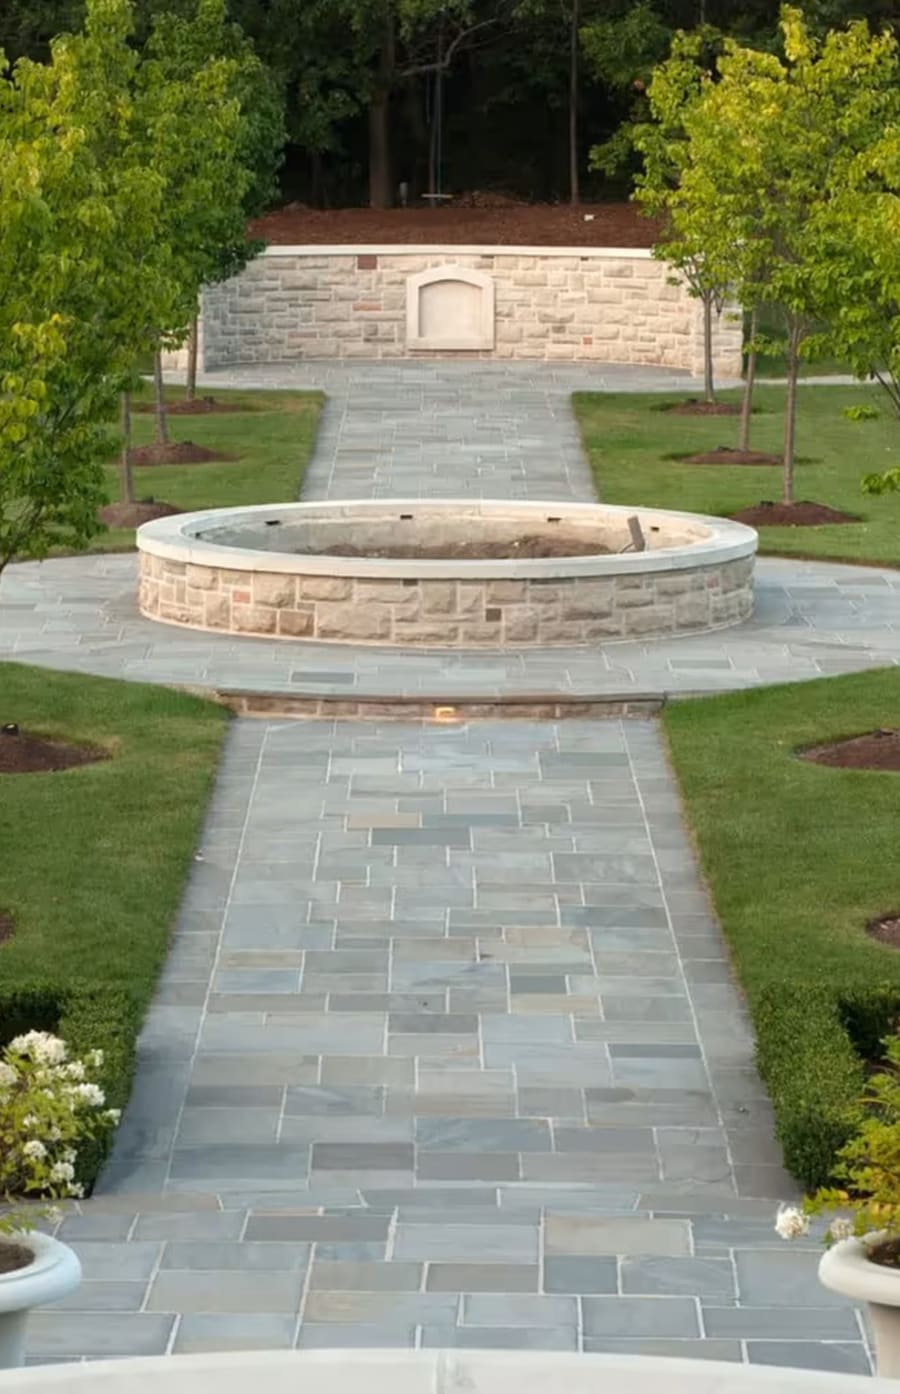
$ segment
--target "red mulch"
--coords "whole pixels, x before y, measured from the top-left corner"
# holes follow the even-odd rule
[[[0,946],[11,939],[14,931],[14,921],[11,914],[4,911],[0,911]]]
[[[864,769],[900,772],[900,730],[886,729],[871,732],[855,737],[811,748],[801,752],[803,758],[815,763],[837,768]]]
[[[729,516],[734,520],[756,527],[763,526],[793,526],[800,527],[855,523],[859,521],[857,517],[839,511],[822,504],[809,501],[800,501],[790,504],[764,501],[739,511]]]
[[[379,210],[364,208],[316,210],[294,205],[270,212],[250,225],[250,234],[277,245],[330,244],[410,244],[421,243],[503,245],[652,247],[658,227],[631,203],[614,203],[579,206],[518,203],[500,197],[475,194],[464,197],[482,206],[465,206],[464,200],[433,208],[416,206],[405,209]],[[483,207],[489,200],[502,206]]]
[[[167,404],[166,411],[167,416],[186,416],[231,413],[244,411],[250,409],[237,404],[221,402],[209,395],[191,400],[186,399]],[[150,404],[133,407],[136,414],[152,414],[156,409]]]
[[[563,557],[606,554],[610,550],[598,542],[594,543],[582,537],[570,536],[526,535],[511,542],[493,541],[450,542],[430,545],[399,544],[376,548],[357,547],[351,544],[338,544],[323,550],[310,551],[305,554],[353,557],[371,557],[395,559],[448,559],[465,560]]]
[[[700,399],[692,398],[682,402],[664,406],[662,410],[675,415],[706,416],[733,416],[740,415],[741,407],[735,404],[716,402],[708,402]]]
[[[712,451],[700,453],[680,458],[680,463],[697,464],[717,464],[733,466],[765,466],[778,465],[782,462],[778,455],[763,452],[745,451],[721,446]]]
[[[35,1256],[33,1250],[0,1238],[0,1274],[7,1274],[25,1268],[34,1262]]]
[[[108,752],[97,747],[54,741],[22,732],[10,732],[5,727],[0,736],[0,775],[54,772],[98,762],[108,758]]]
[[[150,500],[134,503],[116,503],[105,506],[98,511],[99,520],[110,528],[136,528],[147,522],[160,518],[175,515],[184,511],[164,502]]]
[[[209,449],[189,441],[171,443],[167,446],[153,444],[135,448],[129,451],[129,458],[132,465],[137,467],[148,466],[171,465],[203,464],[215,461],[233,461],[239,458],[234,455]]]
[[[868,935],[881,943],[900,949],[900,916],[891,913],[891,915],[870,921],[866,927]]]

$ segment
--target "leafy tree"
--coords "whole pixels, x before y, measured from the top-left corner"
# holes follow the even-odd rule
[[[103,462],[114,442],[109,425],[118,391],[130,378],[136,356],[148,346],[147,325],[155,321],[168,298],[168,249],[158,232],[166,185],[158,171],[144,163],[134,132],[132,95],[137,58],[129,44],[130,18],[127,0],[89,0],[85,33],[55,41],[48,65],[22,60],[0,80],[0,412],[0,571],[15,556],[41,557],[55,544],[83,545],[98,528],[97,508],[104,500]]]

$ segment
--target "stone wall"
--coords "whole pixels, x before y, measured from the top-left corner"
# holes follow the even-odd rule
[[[507,359],[584,360],[666,366],[702,374],[702,308],[681,285],[670,284],[671,270],[642,249],[468,248],[446,247],[270,247],[234,279],[206,290],[203,297],[203,360],[206,367],[325,358],[382,359],[409,357],[459,357]],[[478,272],[491,280],[494,300],[492,348],[408,348],[408,300],[418,275],[437,267]],[[736,376],[740,373],[741,327],[735,315],[725,312],[716,325],[714,355],[717,374]],[[170,367],[181,365],[178,356],[169,358]]]
[[[696,632],[735,623],[751,615],[753,601],[752,556],[696,568],[598,577],[498,580],[392,579],[238,570],[189,563],[141,551],[140,609],[149,617],[192,627],[252,635],[415,647],[491,648],[565,645]]]

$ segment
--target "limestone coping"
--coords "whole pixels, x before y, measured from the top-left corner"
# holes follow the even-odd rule
[[[460,255],[551,257],[581,257],[620,260],[652,260],[654,255],[650,248],[626,248],[591,246],[523,246],[499,244],[405,243],[401,244],[333,244],[267,245],[260,255],[264,257],[292,256],[297,257],[379,255],[442,255],[450,258]]]
[[[758,533],[745,525],[721,518],[676,511],[593,504],[573,504],[550,501],[454,500],[389,499],[315,503],[270,504],[174,515],[143,524],[137,531],[137,550],[172,561],[217,569],[255,572],[391,579],[609,579],[711,567],[755,555]],[[456,519],[491,517],[522,524],[524,530],[546,525],[548,518],[582,524],[637,516],[645,532],[681,523],[700,532],[699,540],[637,552],[563,557],[466,560],[436,559],[397,559],[280,552],[236,546],[204,539],[204,530],[261,522],[273,525],[294,521],[374,519],[411,514],[432,520],[446,514]]]
[[[679,1358],[535,1352],[459,1350],[446,1351],[362,1350],[338,1348],[289,1352],[229,1352],[42,1366],[0,1372],[0,1394],[26,1394],[30,1391],[61,1394],[82,1390],[87,1394],[240,1394],[257,1384],[271,1394],[397,1394],[554,1394],[563,1387],[570,1394],[878,1394],[896,1389],[896,1382],[863,1376]]]

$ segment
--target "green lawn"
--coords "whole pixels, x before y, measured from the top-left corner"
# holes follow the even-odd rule
[[[897,724],[900,713],[900,672],[894,669],[678,703],[667,708],[663,723],[707,880],[757,1026],[761,1066],[774,1101],[788,1163],[804,1181],[824,1181],[835,1145],[845,1133],[862,1085],[862,1066],[852,1046],[871,1054],[900,1006],[900,953],[865,936],[866,921],[900,908],[897,844],[900,774],[826,768],[796,758],[797,748]]]
[[[574,400],[599,495],[605,501],[727,515],[761,500],[781,498],[781,467],[688,466],[674,457],[737,443],[737,418],[676,416],[659,408],[680,398],[658,395],[579,393]],[[796,497],[821,502],[861,518],[859,523],[811,528],[764,528],[760,533],[761,552],[900,566],[900,493],[877,498],[864,495],[859,485],[862,475],[900,464],[900,426],[882,393],[862,387],[802,387],[799,398]],[[782,433],[784,390],[775,387],[759,389],[751,443],[754,449],[778,452]],[[861,402],[873,404],[880,414],[875,421],[850,422],[843,417],[842,408]],[[723,400],[738,401],[739,393],[723,393]]]
[[[17,721],[27,732],[105,747],[113,758],[69,771],[0,777],[0,908],[14,915],[14,936],[0,946],[0,1040],[27,1026],[57,1026],[81,1048],[103,1047],[107,1054],[107,1087],[112,1102],[121,1103],[127,1094],[134,1039],[166,952],[168,938],[197,841],[228,718],[220,706],[168,689],[58,673],[11,663],[0,665],[0,722]]]
[[[240,413],[169,417],[170,436],[173,441],[187,440],[240,457],[234,461],[185,466],[142,467],[134,469],[136,498],[157,498],[187,511],[206,507],[247,505],[296,500],[313,446],[323,397],[319,392],[217,391],[216,399],[248,408]],[[91,551],[119,551],[132,548],[135,534],[131,530],[114,529],[102,533],[92,542]],[[154,438],[154,417],[136,412],[133,417],[134,445],[150,443]],[[107,471],[110,502],[120,499],[118,470],[111,465]],[[166,389],[169,402],[183,398],[183,388]],[[151,395],[147,389],[136,399],[136,405],[149,404]]]

